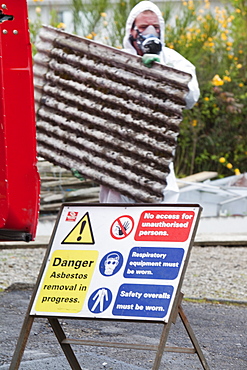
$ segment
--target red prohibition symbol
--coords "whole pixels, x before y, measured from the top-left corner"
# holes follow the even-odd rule
[[[111,235],[114,239],[123,239],[127,237],[132,231],[134,227],[134,219],[130,216],[128,215],[124,215],[119,217],[112,223],[110,231]]]

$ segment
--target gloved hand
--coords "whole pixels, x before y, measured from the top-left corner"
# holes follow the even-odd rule
[[[160,62],[160,58],[159,55],[155,54],[144,54],[142,58],[142,61],[145,66],[149,68],[151,68],[154,62],[157,61],[155,62]]]
[[[77,178],[82,181],[83,180],[85,179],[80,172],[73,168],[72,167],[71,171],[73,175]]]

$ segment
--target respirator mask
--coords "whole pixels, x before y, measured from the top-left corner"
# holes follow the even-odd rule
[[[138,34],[136,39],[132,41],[137,41],[137,47],[141,50],[143,54],[158,54],[161,52],[162,48],[162,44],[159,38],[160,37],[154,26],[150,25],[142,32],[140,32],[137,27],[134,28],[137,33]]]

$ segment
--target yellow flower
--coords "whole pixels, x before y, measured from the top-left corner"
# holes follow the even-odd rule
[[[93,39],[93,35],[91,33],[87,35],[86,38],[91,39]]]
[[[219,160],[220,163],[225,163],[226,159],[223,157],[222,156]]]
[[[221,39],[224,41],[228,40],[227,39],[227,36],[225,32],[224,31],[221,35]]]
[[[212,84],[215,86],[220,86],[224,84],[224,82],[217,73],[212,80]]]
[[[210,4],[209,0],[204,0],[205,4],[204,7],[205,9],[209,9],[210,8]]]
[[[243,83],[239,83],[239,87],[243,87],[245,85]]]
[[[238,7],[236,10],[235,8],[236,13],[241,13],[241,11]]]
[[[197,120],[192,120],[192,126],[195,127],[197,126]]]
[[[227,82],[231,82],[231,77],[227,76],[223,76],[223,80]]]
[[[239,169],[237,167],[235,170],[234,168],[235,175],[240,175],[241,173]]]
[[[189,0],[188,3],[188,8],[189,10],[193,10],[194,8],[194,4],[192,0]]]
[[[99,14],[102,16],[100,17],[107,17],[107,13],[103,12]]]
[[[242,64],[237,64],[236,68],[237,67],[239,69],[243,68],[242,67]]]
[[[225,166],[229,169],[232,169],[233,167],[234,166],[230,163],[229,163]]]
[[[61,21],[57,26],[57,28],[61,29],[65,29],[66,27],[67,26],[63,23]]]
[[[209,101],[209,97],[204,97],[205,102],[206,101]]]
[[[37,14],[41,13],[41,8],[40,7],[36,7],[35,10],[35,11]]]

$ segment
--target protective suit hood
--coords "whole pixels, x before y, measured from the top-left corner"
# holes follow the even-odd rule
[[[153,2],[149,1],[142,1],[136,5],[131,11],[128,17],[126,24],[125,34],[123,42],[123,44],[125,51],[136,54],[137,53],[135,49],[132,45],[129,39],[129,37],[131,30],[133,24],[137,16],[144,11],[149,10],[153,12],[157,15],[159,21],[160,27],[160,39],[163,45],[164,41],[164,20],[160,10],[159,9]]]

